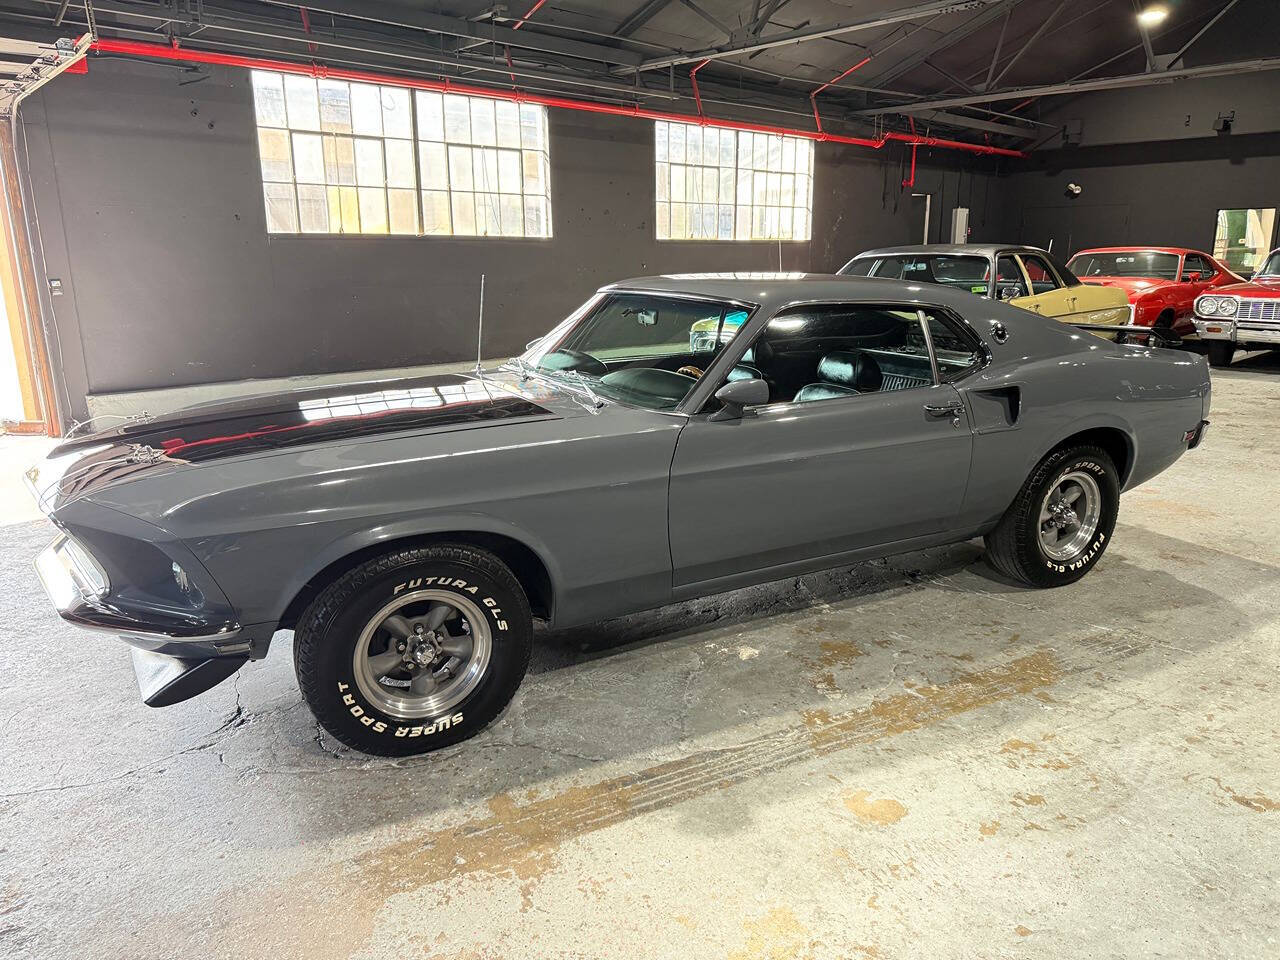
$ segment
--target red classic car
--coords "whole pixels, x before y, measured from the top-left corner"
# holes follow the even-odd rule
[[[1116,287],[1123,290],[1129,298],[1133,325],[1164,327],[1180,337],[1194,336],[1193,305],[1196,297],[1211,289],[1243,281],[1209,254],[1190,249],[1166,247],[1108,247],[1084,250],[1075,254],[1069,262],[1069,269],[1084,283]]]
[[[1195,300],[1195,326],[1200,337],[1207,343],[1209,362],[1216,367],[1228,366],[1236,349],[1280,349],[1280,248],[1271,252],[1249,281],[1218,287]]]

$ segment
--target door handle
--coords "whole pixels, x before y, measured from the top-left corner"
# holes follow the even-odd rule
[[[924,409],[927,415],[937,418],[950,417],[959,418],[962,413],[966,410],[962,401],[957,400],[944,404],[925,404]]]

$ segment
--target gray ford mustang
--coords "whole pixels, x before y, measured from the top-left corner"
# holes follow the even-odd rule
[[[493,720],[512,698],[530,661],[534,617],[558,626],[580,624],[852,561],[983,536],[994,568],[1032,588],[1071,584],[1098,562],[1115,530],[1119,493],[1159,473],[1201,440],[1211,397],[1208,367],[1189,353],[1115,344],[1007,305],[939,287],[876,279],[771,275],[646,277],[605,287],[522,355],[494,372],[369,382],[198,406],[167,417],[142,417],[64,442],[28,474],[29,485],[60,533],[36,566],[63,619],[118,635],[130,645],[144,702],[159,707],[195,696],[266,653],[275,631],[292,628],[298,683],[317,718],[339,740],[372,754],[425,752],[469,737]]]

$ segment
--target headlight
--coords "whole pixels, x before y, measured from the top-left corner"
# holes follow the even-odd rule
[[[1195,312],[1204,316],[1211,316],[1217,313],[1218,306],[1217,299],[1210,297],[1204,297],[1195,303]]]
[[[1220,316],[1232,316],[1238,311],[1238,301],[1233,298],[1227,297],[1223,297],[1217,300],[1217,311]]]

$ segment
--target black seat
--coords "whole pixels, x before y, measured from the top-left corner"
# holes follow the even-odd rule
[[[821,381],[803,386],[794,396],[793,402],[809,402],[817,400],[830,399],[880,390],[884,376],[874,357],[861,350],[849,351],[833,351],[825,355],[818,364],[817,374]]]

